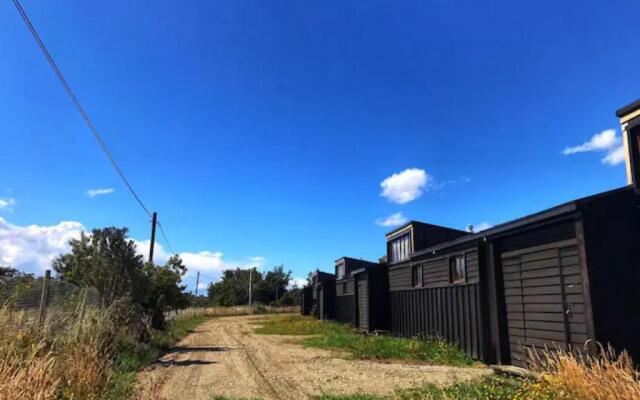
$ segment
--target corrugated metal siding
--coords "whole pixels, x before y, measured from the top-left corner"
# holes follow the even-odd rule
[[[361,330],[368,331],[370,327],[369,326],[369,294],[368,281],[365,275],[364,277],[358,279],[357,285],[358,285],[357,291],[358,295],[358,306],[359,326]]]
[[[453,343],[457,344],[459,348],[474,358],[483,358],[484,352],[480,305],[480,292],[478,284],[459,285],[390,292],[392,331],[406,337],[411,337],[423,334],[441,337]]]
[[[577,245],[575,238],[543,245],[502,253],[501,257],[504,282],[510,352],[513,364],[523,366],[527,364],[527,349],[532,346],[564,347],[568,344],[583,345],[588,338],[585,314],[584,297],[582,291],[582,278],[579,265]]]

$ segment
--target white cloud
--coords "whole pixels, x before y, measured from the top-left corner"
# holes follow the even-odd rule
[[[101,188],[97,189],[90,189],[86,192],[88,196],[92,198],[113,193],[115,189],[111,188]]]
[[[0,217],[0,264],[9,265],[24,271],[37,273],[50,268],[53,260],[59,255],[69,251],[69,240],[79,237],[84,228],[81,223],[73,221],[62,221],[56,225],[46,226],[35,225],[23,226],[13,225]]]
[[[403,216],[402,212],[398,212],[384,218],[380,218],[376,220],[376,224],[380,226],[387,227],[392,227],[401,225],[409,221]]]
[[[307,279],[305,278],[299,278],[295,277],[291,279],[290,280],[288,284],[288,288],[292,288],[294,287],[301,288],[307,285]]]
[[[621,137],[619,137],[614,129],[607,129],[595,135],[588,141],[580,145],[572,147],[566,147],[563,151],[563,155],[569,155],[586,152],[604,152],[607,154],[601,160],[602,164],[613,165],[617,165],[625,161],[624,150]]]
[[[625,156],[624,147],[625,146],[621,145],[611,150],[604,158],[600,159],[603,164],[612,165],[617,165],[625,162]]]
[[[0,210],[3,209],[5,209],[9,211],[12,211],[12,207],[16,205],[16,200],[13,198],[0,198]]]
[[[467,231],[471,231],[472,230],[469,228],[473,228],[473,232],[478,232],[486,230],[494,226],[492,224],[488,222],[482,222],[480,223],[475,225],[471,225],[467,226]]]
[[[207,289],[209,285],[210,284],[204,283],[199,283],[198,285],[198,289]]]
[[[407,203],[420,197],[432,178],[423,169],[413,168],[409,168],[399,173],[395,173],[381,182],[382,191],[381,195],[390,201],[399,204]]]
[[[431,189],[438,190],[442,189],[446,186],[452,185],[459,184],[469,183],[472,180],[468,177],[459,177],[461,178],[449,180],[441,182],[436,182],[438,181],[433,180],[430,186]]]
[[[237,268],[246,269],[252,267],[256,267],[259,269],[264,266],[265,258],[258,256],[250,257],[244,261],[236,262],[231,262],[224,260],[222,251],[209,251],[208,250],[196,252],[182,252],[178,253],[184,264],[187,268],[187,276],[195,276],[198,271],[213,279],[217,279],[224,270]],[[172,254],[166,251],[161,243],[156,242],[154,249],[154,263],[161,265],[165,263]],[[139,255],[140,253],[146,261],[148,259],[150,240],[135,241]]]

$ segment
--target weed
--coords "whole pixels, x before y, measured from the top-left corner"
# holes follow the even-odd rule
[[[387,360],[407,360],[418,361],[433,364],[464,366],[472,365],[474,361],[454,346],[443,340],[432,338],[408,339],[382,335],[378,336],[366,336],[355,332],[346,325],[332,322],[320,321],[308,317],[292,316],[283,316],[261,321],[262,325],[256,329],[256,333],[263,334],[298,335],[314,335],[304,340],[304,344],[309,347],[341,350],[345,351],[355,358],[360,359]]]

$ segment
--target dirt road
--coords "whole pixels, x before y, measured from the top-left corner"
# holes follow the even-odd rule
[[[171,400],[210,400],[218,396],[281,400],[305,399],[322,394],[352,394],[356,393],[389,394],[396,388],[414,387],[430,383],[442,385],[483,375],[489,373],[486,369],[380,363],[344,359],[338,354],[323,350],[306,348],[297,343],[298,337],[255,335],[249,322],[259,317],[245,317],[216,318],[203,324],[192,334],[186,337],[173,351],[162,358],[159,363],[141,374],[141,380],[147,389],[147,397]]]

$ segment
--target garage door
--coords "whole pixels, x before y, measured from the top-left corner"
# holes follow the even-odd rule
[[[584,301],[577,245],[574,239],[501,253],[503,271],[509,342],[512,365],[527,366],[528,350],[534,347],[565,348],[569,345],[583,345],[587,339],[586,330]]]
[[[366,274],[362,274],[358,276],[357,285],[358,306],[359,326],[361,330],[365,331],[369,331],[369,315],[368,292],[368,283]]]

